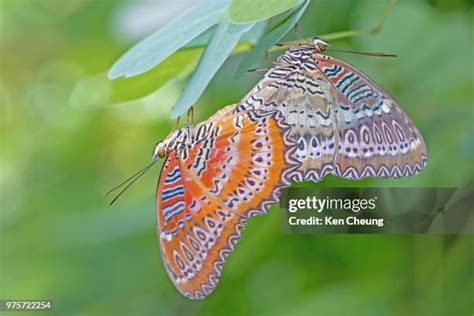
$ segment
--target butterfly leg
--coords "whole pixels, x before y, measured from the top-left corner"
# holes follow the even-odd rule
[[[247,70],[247,72],[254,72],[263,71],[267,71],[272,68],[265,67],[263,68],[256,68]]]
[[[305,44],[307,44],[311,42],[311,40],[305,39],[302,37],[298,27],[298,23],[296,23],[293,28],[296,35],[297,35],[298,39],[299,42],[289,42],[277,43],[273,45],[279,47],[284,47],[289,48],[295,46],[301,46]]]
[[[186,123],[190,123],[192,127],[193,125],[194,127],[194,108],[195,107],[191,106],[187,113],[187,116]]]
[[[175,122],[175,123],[172,128],[170,132],[171,133],[176,130],[179,124],[180,118],[181,117],[178,117]]]
[[[270,61],[269,55],[268,51],[265,51],[264,53],[264,57],[266,61]]]
[[[297,22],[294,26],[294,31],[297,36],[299,40],[299,41],[306,42],[304,43],[308,44],[312,41],[308,41],[308,39],[304,39],[301,34],[299,30],[299,25]]]

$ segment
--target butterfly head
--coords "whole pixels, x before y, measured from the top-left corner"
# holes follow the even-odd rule
[[[172,132],[163,140],[157,143],[153,152],[153,160],[160,158],[164,158],[168,156],[171,151],[180,151],[191,145],[192,133],[192,127],[187,124],[185,126],[179,129]]]
[[[311,43],[311,44],[314,48],[314,49],[318,50],[319,53],[323,52],[330,46],[331,46],[330,44],[323,40],[318,37],[314,37]]]
[[[164,141],[158,141],[154,149],[153,156],[153,160],[155,160],[159,158],[165,158],[168,154],[168,145],[167,147]]]

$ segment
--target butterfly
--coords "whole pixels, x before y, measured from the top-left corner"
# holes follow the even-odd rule
[[[278,58],[274,67],[269,70],[261,81],[241,101],[236,111],[252,109],[259,112],[278,111],[282,113],[287,124],[291,125],[290,136],[297,145],[294,158],[302,164],[290,177],[297,182],[309,180],[318,182],[326,175],[333,175],[354,180],[358,180],[367,177],[391,177],[396,178],[418,174],[427,164],[427,153],[425,143],[419,131],[395,100],[358,69],[346,62],[323,54],[330,44],[315,37],[311,43],[290,47],[285,54]]]
[[[192,299],[201,299],[213,291],[217,284],[224,262],[240,237],[241,231],[251,216],[267,213],[269,206],[278,201],[281,189],[290,185],[289,174],[299,167],[299,163],[293,158],[295,145],[289,138],[289,127],[279,111],[260,113],[253,111],[243,111],[235,112],[235,105],[222,109],[207,120],[193,127],[186,125],[182,128],[173,132],[164,140],[158,143],[154,151],[154,159],[165,158],[159,178],[156,199],[157,203],[158,233],[162,258],[167,272],[177,289],[184,295]]]

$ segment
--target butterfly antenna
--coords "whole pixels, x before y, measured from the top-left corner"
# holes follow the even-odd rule
[[[126,190],[142,176],[158,161],[155,159],[150,163],[140,170],[122,182],[116,186],[110,189],[102,195],[106,196],[115,191],[123,187],[123,188],[113,199],[108,205],[111,206]]]
[[[175,131],[179,124],[180,118],[181,118],[180,116],[176,119],[175,123],[172,128],[170,132],[170,133],[174,131]]]
[[[331,49],[332,51],[344,53],[349,53],[363,55],[377,57],[398,57],[397,55],[393,54],[389,54],[378,52],[364,52],[345,50]]]

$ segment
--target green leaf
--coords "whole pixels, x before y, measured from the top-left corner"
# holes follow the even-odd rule
[[[113,79],[121,77],[132,77],[146,72],[155,67],[180,48],[220,21],[225,13],[228,0],[207,0],[201,4],[188,10],[160,29],[134,46],[123,55],[112,67],[109,73],[109,78]]]
[[[299,20],[307,7],[309,3],[309,0],[305,0],[300,6],[296,8],[287,16],[283,19],[268,33],[259,41],[258,45],[254,47],[251,51],[246,54],[239,66],[235,74],[236,79],[237,78],[243,75],[260,57],[264,52],[278,42]]]
[[[183,114],[197,101],[213,77],[237,44],[243,33],[247,32],[254,24],[233,24],[225,16],[223,20],[219,25],[214,35],[202,56],[196,69],[186,87],[175,105],[172,109],[172,118],[175,118]]]
[[[266,28],[268,24],[268,21],[262,21],[254,24],[254,26],[248,31],[243,34],[239,41],[241,43],[249,43],[256,44],[261,38],[264,34]]]
[[[90,108],[98,108],[142,98],[158,90],[169,81],[178,78],[183,78],[190,74],[197,63],[205,45],[215,33],[215,28],[214,33],[208,34],[209,38],[205,44],[202,37],[202,43],[197,42],[192,46],[186,49],[178,51],[152,70],[141,75],[130,78],[119,78],[113,81],[109,80],[106,73],[102,73],[84,78],[77,83],[70,97],[70,105],[75,108],[81,109]],[[233,55],[248,50],[249,44],[254,44],[264,32],[267,22],[258,22],[250,30],[243,34],[240,39],[239,44],[232,52]]]
[[[210,28],[201,34],[185,45],[182,48],[202,47],[207,45],[214,35],[216,31],[217,27],[217,25],[215,25]]]
[[[264,1],[246,0],[232,0],[229,9],[229,18],[234,23],[247,23],[265,20],[284,12],[294,7],[298,4],[299,0],[268,0]]]
[[[190,73],[197,63],[200,55],[203,50],[201,47],[194,49],[189,49],[177,52],[167,59],[157,67],[151,71],[133,78],[120,78],[111,82],[107,77],[107,73],[103,73],[85,78],[78,82],[72,92],[69,102],[72,107],[80,109],[89,109],[98,108],[110,105],[142,98],[154,92],[160,88],[170,80],[179,77],[184,77]]]
[[[262,21],[257,23],[248,31],[243,34],[239,41],[241,43],[245,43],[256,44],[260,38],[264,35],[265,30],[268,24],[268,21]],[[216,31],[217,27],[218,26],[214,26],[197,37],[189,43],[183,47],[186,48],[206,46],[212,38]]]

